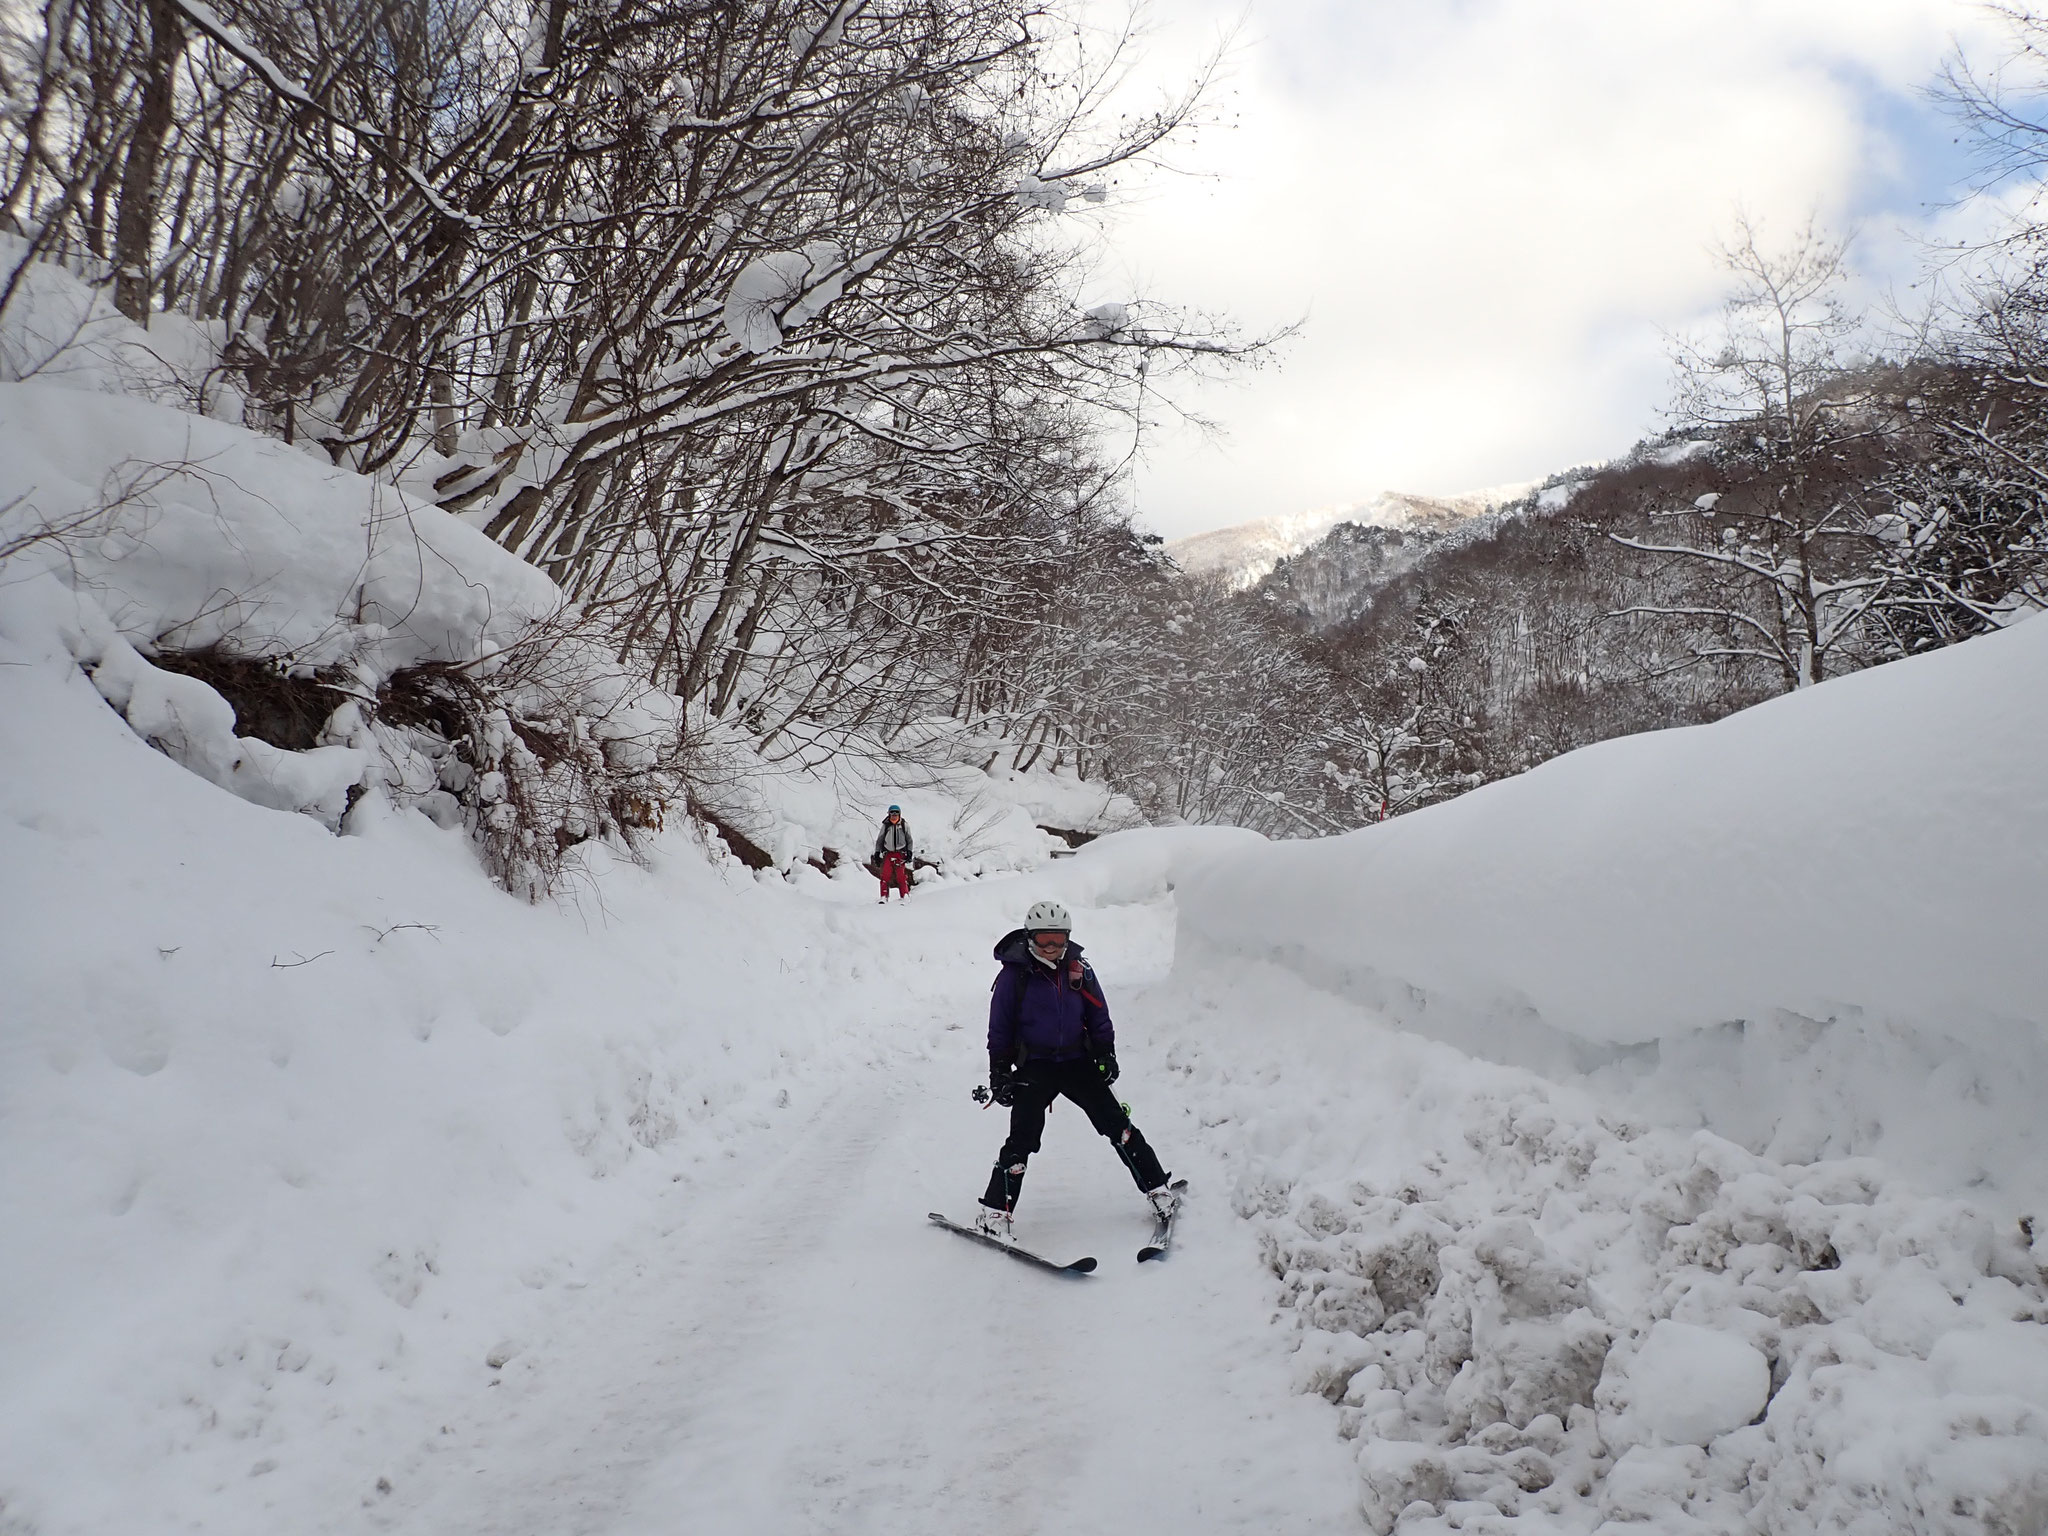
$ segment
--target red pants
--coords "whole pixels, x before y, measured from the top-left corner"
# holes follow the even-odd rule
[[[891,850],[883,855],[880,879],[882,900],[886,898],[892,888],[897,889],[903,899],[907,899],[911,883],[908,863],[905,853]]]

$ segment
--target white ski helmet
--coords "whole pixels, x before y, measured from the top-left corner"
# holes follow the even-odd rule
[[[1054,901],[1040,901],[1033,904],[1025,914],[1024,927],[1028,933],[1056,930],[1065,933],[1070,933],[1072,929],[1071,918],[1066,908]]]

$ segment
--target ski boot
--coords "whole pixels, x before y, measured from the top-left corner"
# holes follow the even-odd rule
[[[982,1205],[978,1209],[974,1228],[982,1234],[1006,1243],[1013,1241],[1012,1224],[1012,1211]]]

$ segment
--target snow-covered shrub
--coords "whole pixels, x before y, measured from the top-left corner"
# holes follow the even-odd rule
[[[243,657],[217,643],[189,651],[161,648],[149,658],[157,668],[194,678],[210,687],[233,707],[237,731],[288,751],[303,751],[318,746],[328,720],[348,695],[346,686],[333,669],[293,670],[281,657]]]
[[[443,824],[462,824],[474,836],[491,877],[514,893],[534,900],[558,886],[569,849],[594,837],[630,853],[638,850],[638,833],[660,827],[667,807],[688,798],[688,760],[680,706],[664,695],[631,687],[561,625],[546,623],[483,667],[433,663],[398,670],[383,682],[369,708],[358,705],[351,727],[375,743],[384,766],[387,791]]]

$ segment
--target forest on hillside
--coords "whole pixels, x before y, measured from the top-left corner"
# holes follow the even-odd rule
[[[1142,650],[1166,664],[1111,684],[1130,699],[1118,766],[1154,811],[1296,835],[1343,830],[1437,802],[1604,738],[1714,720],[1775,695],[1985,633],[2048,606],[2048,224],[2024,219],[1903,339],[1848,306],[1848,243],[1812,225],[1778,245],[1743,224],[1722,254],[1731,281],[1720,323],[1708,338],[1675,345],[1672,427],[1613,463],[1558,474],[1522,501],[1471,520],[1391,528],[1344,524],[1243,591],[1187,580],[1165,582]],[[2020,116],[1957,68],[1951,99],[2000,170],[2036,169],[2048,144],[2048,125]],[[1132,717],[1155,721],[1156,735],[1128,729]]]
[[[1222,580],[1153,573],[1141,604],[1071,619],[1090,639],[1090,696],[1106,703],[1076,734],[1099,743],[1110,775],[1155,816],[1248,824],[1277,837],[1337,832],[1438,802],[1603,738],[1717,719],[1782,692],[1979,635],[2048,605],[2048,228],[2025,222],[1912,338],[1880,353],[1877,323],[1847,307],[1847,243],[1811,226],[1779,246],[1744,226],[1724,253],[1731,283],[1721,322],[1706,342],[1677,348],[1671,429],[1610,464],[1558,474],[1522,501],[1467,521],[1440,519],[1398,529],[1344,524],[1242,592]],[[1994,102],[1962,94],[1956,106],[1989,134]],[[2029,157],[2048,144],[2048,129],[2028,126],[2011,151]]]
[[[1737,231],[1724,326],[1679,361],[1672,431],[1615,464],[1567,476],[1358,590],[1337,622],[1307,619],[1288,595],[1314,551],[1246,594],[1184,576],[1130,520],[1123,441],[1174,378],[1257,362],[1274,342],[1152,296],[1098,292],[1094,259],[1126,181],[1207,119],[1208,73],[1138,113],[1112,95],[1136,41],[1022,0],[462,1],[367,7],[350,0],[45,0],[0,16],[0,316],[53,264],[101,288],[124,317],[204,353],[181,408],[232,420],[459,516],[557,584],[560,611],[481,660],[375,677],[230,632],[195,656],[159,635],[154,661],[205,677],[290,748],[319,741],[336,693],[468,765],[448,783],[480,828],[472,783],[509,774],[527,843],[560,844],[719,795],[713,736],[771,764],[863,755],[907,776],[941,761],[1065,768],[1113,783],[1154,820],[1231,821],[1278,835],[1322,834],[1402,813],[1605,736],[1713,718],[1776,693],[1980,633],[2048,600],[2043,495],[2048,489],[2048,226],[2024,219],[1904,341],[1845,309],[1845,249],[1818,228],[1781,242]],[[601,664],[679,702],[676,731],[651,754],[586,750],[590,693],[561,674]],[[1949,96],[1999,175],[2037,173],[2048,127],[1958,62]],[[72,338],[45,334],[0,360],[5,378],[30,379]],[[2045,25],[2015,17],[2017,60]]]

